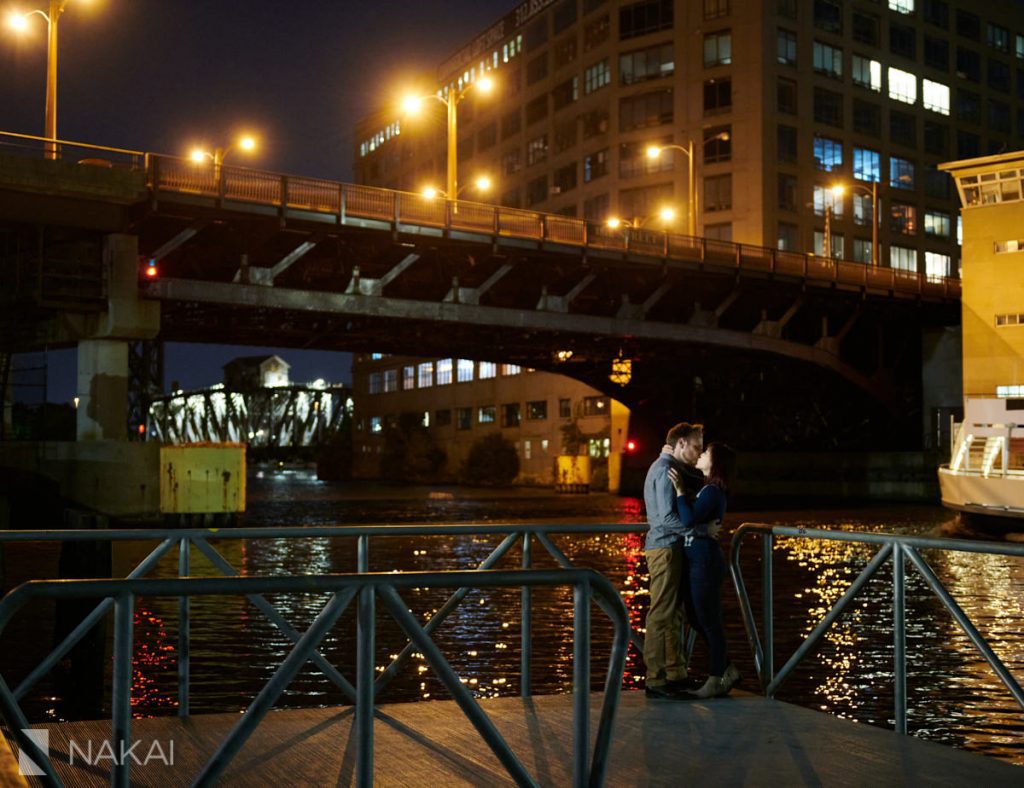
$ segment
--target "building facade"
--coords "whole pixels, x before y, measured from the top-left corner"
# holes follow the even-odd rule
[[[687,233],[692,209],[696,235],[872,263],[872,212],[877,211],[877,264],[939,276],[959,275],[957,200],[951,178],[936,167],[939,162],[1015,149],[1024,137],[1024,12],[1019,2],[995,0],[985,4],[939,0],[645,0],[531,0],[520,5],[446,60],[420,90],[452,96],[487,73],[498,87],[490,96],[468,90],[458,105],[458,181],[468,184],[481,173],[495,184],[487,197],[467,189],[461,197],[602,221],[613,216],[674,232]],[[445,107],[432,101],[437,113],[421,118],[401,117],[398,108],[386,108],[357,124],[353,169],[359,182],[410,191],[445,183]],[[645,153],[650,145],[671,146],[654,159]],[[673,207],[677,218],[664,223],[656,212]]]
[[[608,489],[617,490],[621,454],[626,448],[629,412],[621,403],[577,381],[559,375],[521,368],[515,365],[464,359],[428,359],[377,354],[357,354],[353,361],[352,374],[354,398],[353,478],[379,478],[388,429],[397,427],[404,416],[426,427],[434,444],[445,453],[445,461],[436,478],[457,482],[474,441],[496,431],[516,447],[520,469],[518,483],[551,485],[559,482],[557,457],[564,454],[590,456],[595,470],[594,487],[606,486],[596,468],[606,468]]]

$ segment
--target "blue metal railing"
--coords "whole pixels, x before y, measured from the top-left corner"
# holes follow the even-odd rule
[[[214,529],[168,529],[24,531],[0,531],[0,542],[76,542],[159,541],[158,545],[127,574],[128,581],[144,577],[177,547],[179,578],[189,577],[193,548],[226,577],[238,577],[239,571],[210,543],[217,540],[312,539],[355,538],[357,547],[357,573],[371,572],[370,545],[372,538],[493,535],[504,537],[476,569],[491,570],[521,540],[523,570],[533,568],[532,541],[538,541],[563,570],[576,568],[551,537],[556,534],[636,533],[646,531],[646,524],[472,524],[446,525],[339,526]],[[19,700],[69,652],[115,605],[112,599],[103,599],[13,690]],[[179,599],[178,670],[178,715],[187,717],[190,707],[190,600],[184,596]],[[524,584],[522,589],[520,677],[521,697],[530,697],[532,678],[532,589]],[[261,593],[248,594],[249,601],[292,643],[297,643],[301,635]],[[354,703],[357,689],[322,655],[314,651],[311,662]],[[412,657],[416,646],[410,641],[376,679],[373,692],[378,695]],[[424,625],[428,634],[438,628],[470,592],[470,587],[459,587]],[[630,628],[630,640],[641,653],[644,639]],[[695,636],[691,630],[687,648],[692,651]]]
[[[919,550],[928,549],[1024,557],[1024,546],[964,540],[814,529],[747,523],[741,526],[733,536],[730,549],[730,569],[739,599],[746,632],[754,653],[756,669],[766,696],[772,698],[800,661],[814,650],[821,639],[886,561],[892,562],[894,681],[895,731],[905,734],[907,730],[905,563],[908,559],[988,663],[1019,705],[1024,709],[1024,691],[967,615],[945,588]],[[818,540],[850,542],[879,545],[879,550],[788,660],[776,675],[774,665],[774,588],[772,558],[774,542],[776,536]],[[745,537],[759,535],[761,542],[763,643],[758,631],[741,569],[741,548]]]
[[[196,776],[194,785],[213,785],[297,673],[340,619],[351,601],[357,597],[357,662],[355,690],[356,782],[361,787],[373,785],[373,728],[376,697],[374,655],[376,635],[376,599],[382,599],[386,609],[423,656],[503,766],[519,785],[538,785],[449,664],[428,631],[415,620],[398,590],[413,588],[478,588],[506,586],[572,586],[574,595],[573,678],[573,785],[578,787],[603,785],[629,641],[627,609],[608,580],[591,569],[381,573],[276,577],[33,581],[21,585],[0,600],[0,635],[13,616],[32,600],[98,598],[114,606],[112,746],[117,753],[131,746],[131,696],[133,610],[136,597],[172,596],[187,600],[200,595],[243,595],[250,598],[267,593],[330,593],[330,598],[311,624]],[[597,601],[613,621],[614,633],[596,739],[591,757],[589,707],[590,691],[591,601]],[[28,723],[6,681],[0,675],[0,712],[19,746],[45,772],[47,784],[63,784],[51,760],[25,732]],[[111,765],[111,785],[129,785],[128,759],[120,758]]]

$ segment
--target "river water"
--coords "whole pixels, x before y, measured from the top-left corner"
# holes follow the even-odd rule
[[[643,522],[639,500],[606,495],[558,496],[547,491],[410,488],[319,482],[307,471],[259,470],[250,478],[246,526],[507,522]],[[908,723],[913,734],[1024,765],[1024,715],[995,674],[909,564],[907,572]],[[831,629],[816,654],[804,660],[777,697],[864,723],[891,727],[893,717],[891,571],[887,564],[863,591],[854,608]],[[236,597],[196,598],[192,610],[192,713],[236,711],[245,707],[290,649],[290,644],[255,608]],[[776,667],[781,666],[875,553],[869,545],[779,538],[775,550]],[[472,592],[434,636],[450,663],[479,698],[519,694],[520,608],[518,588]],[[925,554],[936,573],[1019,681],[1024,674],[1024,559],[932,551]],[[136,605],[133,707],[137,716],[171,714],[176,703],[177,601],[144,597]],[[955,518],[943,508],[902,506],[859,509],[729,513],[726,531],[748,521],[900,534],[958,534]],[[215,541],[216,548],[243,575],[346,573],[355,569],[354,539]],[[639,534],[597,534],[554,539],[575,565],[599,570],[621,591],[635,626],[641,626],[647,608],[647,576]],[[533,692],[545,694],[572,690],[572,594],[568,589],[536,590],[533,608]],[[473,569],[500,543],[500,536],[380,538],[371,543],[370,560],[373,571]],[[30,610],[3,635],[0,669],[15,678],[42,655],[50,609]],[[382,703],[449,697],[419,654],[383,692]],[[309,664],[278,701],[278,707],[345,703],[339,689]],[[353,681],[355,673],[354,605],[322,643],[321,652]],[[753,662],[731,584],[725,594],[730,648],[748,689],[757,691]],[[47,573],[54,551],[38,545],[8,547],[8,583]],[[71,717],[62,686],[44,680],[26,701],[30,721]],[[271,597],[288,621],[302,632],[326,601],[322,594]],[[612,632],[606,618],[596,608],[593,617],[594,689],[600,688]],[[405,645],[400,631],[378,606],[378,671]],[[128,542],[114,548],[114,572],[123,576],[155,545]],[[421,620],[443,603],[446,592],[423,589],[406,592],[405,601]],[[748,587],[758,610],[760,547],[752,540],[744,552]],[[642,688],[643,664],[630,648],[625,688]],[[219,572],[194,551],[192,574],[214,576]],[[167,557],[151,576],[174,577],[177,571],[177,557]],[[533,552],[535,567],[556,566],[537,543]],[[699,643],[694,655],[695,672],[704,676],[705,655]],[[521,555],[515,547],[500,567],[517,568]]]

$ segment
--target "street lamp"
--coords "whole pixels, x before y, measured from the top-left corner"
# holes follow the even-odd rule
[[[688,234],[692,237],[696,235],[697,195],[695,191],[694,176],[694,141],[690,138],[686,146],[672,144],[666,145],[652,145],[647,148],[646,154],[651,160],[659,157],[663,150],[678,150],[686,154],[688,161]],[[705,145],[716,140],[729,141],[731,137],[729,131],[722,131],[702,141]]]
[[[450,195],[458,195],[457,176],[457,105],[467,95],[470,90],[475,88],[487,93],[493,89],[495,83],[488,77],[484,77],[476,81],[469,83],[459,90],[450,89],[447,98],[437,93],[416,97],[408,97],[403,100],[403,109],[411,115],[421,110],[423,99],[432,98],[438,100],[447,107],[447,162],[446,193]]]
[[[879,222],[877,192],[877,181],[872,181],[870,189],[866,186],[855,184],[849,185],[839,184],[835,184],[830,188],[834,196],[839,196],[844,192],[846,188],[862,190],[865,194],[869,194],[871,198],[872,245],[871,254],[871,265],[876,268],[879,264],[878,231]]]
[[[669,206],[665,206],[656,213],[646,217],[637,217],[632,220],[628,220],[617,217],[611,217],[606,220],[606,225],[611,229],[617,229],[621,228],[630,229],[640,229],[644,223],[654,219],[658,219],[667,224],[673,221],[676,216],[675,210]]]
[[[219,169],[228,153],[237,148],[247,152],[251,152],[255,150],[257,146],[255,138],[249,135],[243,135],[233,143],[225,148],[217,147],[211,152],[200,148],[196,148],[191,151],[189,158],[196,163],[202,163],[208,159],[213,161],[215,167]]]
[[[24,13],[12,13],[9,18],[9,23],[15,30],[22,31],[27,29],[28,17],[37,14],[46,20],[48,27],[47,69],[44,137],[50,140],[56,141],[57,83],[58,21],[64,10],[68,0],[50,0],[48,13],[40,9]],[[55,159],[57,157],[56,144],[49,144],[46,157]]]
[[[481,175],[474,180],[471,184],[467,184],[459,188],[456,197],[468,188],[474,188],[479,192],[484,193],[490,190],[492,186],[492,181],[487,175]],[[439,196],[448,199],[450,194],[446,191],[432,186],[427,186],[422,191],[423,196],[432,199]]]

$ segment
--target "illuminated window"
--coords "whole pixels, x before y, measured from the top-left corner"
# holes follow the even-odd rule
[[[547,418],[547,400],[540,400],[538,401],[531,401],[526,403],[526,416],[528,420],[543,420]]]
[[[584,95],[592,93],[605,86],[609,85],[611,81],[609,65],[607,58],[585,69],[584,74]]]
[[[904,247],[893,244],[890,248],[890,267],[894,269],[915,272],[918,270],[916,249]]]
[[[418,388],[427,388],[433,386],[433,362],[425,362],[418,365]]]
[[[994,244],[994,252],[998,254],[1003,253],[1011,253],[1024,251],[1024,240],[1008,240],[1010,241],[996,242]]]
[[[1010,35],[1007,29],[998,25],[989,22],[987,25],[987,42],[989,46],[1001,52],[1005,53],[1009,52]]]
[[[818,169],[829,172],[842,167],[843,161],[843,147],[841,141],[819,135],[815,135],[813,140],[815,165]]]
[[[413,366],[403,367],[402,382],[402,390],[411,390],[415,388],[415,380],[416,368]]]
[[[906,103],[912,104],[916,102],[917,96],[917,82],[914,74],[893,67],[889,67],[888,72],[888,89],[890,98]]]
[[[519,365],[509,364],[501,364],[501,376],[512,376],[517,375],[521,373],[521,368]]]
[[[779,29],[777,33],[777,62],[784,65],[796,65],[797,43],[796,34],[788,30],[783,29]]]
[[[937,281],[951,276],[951,259],[950,255],[927,251],[925,254],[926,275],[929,281]]]
[[[377,416],[370,417],[370,433],[380,433],[383,429],[383,425],[381,417]]]
[[[436,385],[440,386],[447,385],[452,383],[452,368],[453,366],[452,359],[439,359],[436,363]]]
[[[523,440],[523,458],[529,460],[532,456],[532,442],[529,440]]]
[[[872,263],[872,245],[870,240],[864,239],[859,239],[855,238],[853,242],[853,249],[852,260],[858,262],[868,264]]]
[[[486,379],[495,378],[497,374],[497,365],[493,362],[479,362],[478,371],[478,379]]]
[[[610,398],[602,396],[592,396],[583,398],[582,411],[582,416],[606,415],[610,414]]]
[[[853,211],[853,216],[855,224],[862,226],[870,226],[872,204],[871,195],[858,190],[852,193]]]
[[[834,218],[841,219],[844,213],[844,199],[842,194],[836,195],[834,191],[828,187],[820,185],[815,185],[813,196],[814,213],[818,216],[824,216],[826,208],[829,208]]]
[[[710,67],[731,64],[731,31],[722,31],[704,35],[704,67]]]
[[[368,394],[379,394],[382,390],[382,376],[380,372],[373,372],[368,375]]]
[[[880,155],[878,151],[856,147],[854,147],[853,155],[853,177],[859,180],[871,182],[876,182],[880,180]]]
[[[930,210],[926,210],[924,216],[924,231],[926,236],[950,237],[952,230],[952,220],[950,214],[943,212]]]
[[[914,235],[917,231],[916,207],[910,204],[893,202],[890,206],[890,229],[905,235]]]
[[[842,49],[820,42],[816,41],[813,44],[813,67],[815,71],[832,77],[841,78],[842,74]]]
[[[832,231],[831,236],[831,259],[845,259],[845,240],[843,235]],[[825,256],[824,241],[824,230],[816,230],[814,233],[814,254],[818,256]]]
[[[890,158],[890,185],[892,188],[907,189],[915,189],[915,166],[913,162],[894,156]]]
[[[398,370],[396,369],[385,370],[383,380],[385,393],[395,392],[398,388]]]
[[[457,360],[457,382],[471,382],[473,379],[474,363],[472,360],[462,359]]]
[[[496,423],[496,406],[492,405],[487,406],[481,406],[478,410],[478,423]]]
[[[913,14],[915,8],[915,4],[914,0],[888,0],[888,5],[889,9],[903,14]]]
[[[852,80],[854,84],[864,87],[876,92],[881,92],[882,73],[880,61],[854,54],[852,58]]]
[[[944,115],[949,115],[951,103],[950,94],[950,88],[946,85],[923,78],[922,85],[922,99],[924,108],[932,110]]]

